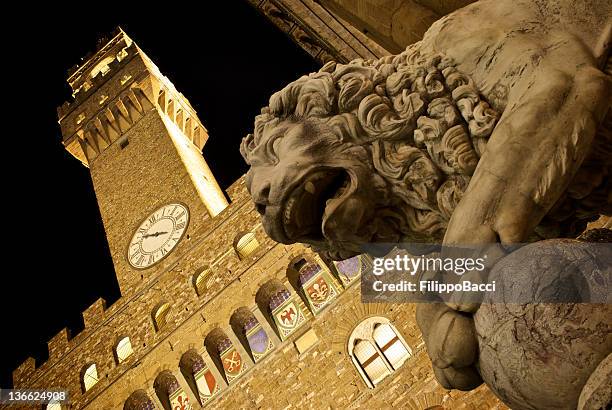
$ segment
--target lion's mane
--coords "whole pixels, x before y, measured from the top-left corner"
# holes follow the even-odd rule
[[[418,42],[399,55],[385,57],[378,60],[355,60],[347,64],[327,63],[317,72],[300,78],[274,94],[255,121],[254,133],[245,137],[241,145],[241,153],[249,165],[258,156],[266,156],[266,150],[260,146],[264,130],[286,120],[296,121],[314,119],[325,123],[346,143],[370,146],[373,168],[389,182],[392,191],[405,202],[403,227],[405,238],[416,232],[419,237],[439,238],[445,230],[448,220],[466,187],[498,118],[498,114],[482,97],[471,79],[456,68],[452,60],[439,55],[429,56],[421,55]]]

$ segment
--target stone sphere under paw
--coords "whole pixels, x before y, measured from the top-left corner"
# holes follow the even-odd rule
[[[598,365],[612,350],[612,305],[609,300],[612,274],[612,247],[608,244],[593,244],[572,240],[550,240],[528,245],[512,253],[497,263],[490,273],[489,281],[496,280],[498,292],[487,297],[474,316],[479,348],[479,367],[482,378],[496,395],[514,410],[531,409],[576,409],[581,392],[588,378]],[[603,303],[581,303],[597,301]]]

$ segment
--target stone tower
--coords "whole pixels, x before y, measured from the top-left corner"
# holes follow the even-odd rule
[[[122,295],[127,296],[151,279],[158,269],[163,269],[162,259],[186,245],[177,243],[184,238],[188,239],[208,225],[211,219],[225,208],[228,203],[201,154],[202,149],[208,138],[207,132],[188,101],[157,68],[123,31],[119,30],[112,39],[70,73],[68,79],[76,101],[62,105],[58,110],[65,148],[84,164],[89,167]],[[141,232],[141,237],[132,238],[137,229],[146,218],[151,218],[150,229]],[[179,204],[184,206],[169,208],[156,214],[156,210],[167,204]],[[169,229],[174,224],[185,223],[186,229]],[[182,210],[185,214],[175,220]]]
[[[14,389],[68,390],[69,401],[41,406],[47,410],[85,409],[104,410],[230,408],[386,408],[399,406],[409,409],[505,409],[485,386],[467,393],[445,391],[436,381],[414,316],[416,307],[411,304],[362,304],[359,275],[372,264],[365,254],[342,262],[327,261],[301,244],[282,245],[267,238],[242,176],[227,189],[229,204],[199,152],[208,136],[188,102],[121,30],[68,77],[76,99],[58,109],[65,148],[90,169],[122,295],[111,307],[100,299],[82,313],[85,329],[74,335],[63,329],[48,342],[49,359],[42,364],[29,357],[13,373]],[[42,409],[40,404],[6,408]]]

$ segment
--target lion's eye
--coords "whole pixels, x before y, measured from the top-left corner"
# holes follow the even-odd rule
[[[273,158],[274,164],[277,164],[279,161],[279,154],[282,135],[279,135],[272,139],[270,146],[270,150],[269,150],[271,158]]]

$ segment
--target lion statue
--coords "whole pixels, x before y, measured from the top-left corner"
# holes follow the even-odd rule
[[[524,0],[514,1],[482,0],[449,14],[432,25],[420,42],[410,45],[403,53],[374,60],[356,60],[347,64],[327,63],[317,72],[300,78],[273,95],[256,120],[253,133],[243,139],[240,151],[250,167],[245,181],[269,236],[280,243],[305,243],[335,259],[345,259],[362,252],[364,243],[441,242],[445,244],[508,244],[579,235],[589,222],[603,215],[612,215],[612,114],[611,3],[603,0]],[[437,378],[445,388],[471,389],[483,382],[476,367],[476,338],[472,316],[479,305],[457,301],[451,304],[419,304],[417,316]],[[455,341],[454,346],[436,344],[430,340],[448,337]]]

